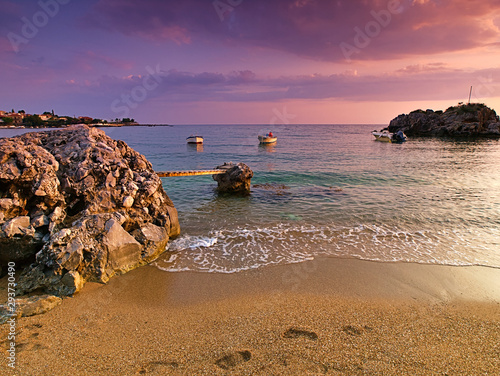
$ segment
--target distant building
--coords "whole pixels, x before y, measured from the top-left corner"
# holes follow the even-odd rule
[[[93,120],[93,118],[84,116],[81,116],[77,118],[82,121],[84,123],[91,123]]]
[[[39,115],[40,119],[44,121],[47,121],[53,118],[53,115],[49,114],[41,114],[43,115]]]
[[[24,115],[19,113],[9,113],[2,117],[8,117],[13,119],[13,125],[18,126],[22,125],[23,119],[24,119]]]
[[[7,113],[5,111],[0,111],[0,117],[2,117]]]

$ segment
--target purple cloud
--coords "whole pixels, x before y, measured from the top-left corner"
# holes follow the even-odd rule
[[[493,22],[484,22],[487,17],[500,10],[500,0],[481,1],[461,0],[420,1],[406,0],[343,0],[333,1],[311,0],[282,0],[270,1],[258,0],[235,2],[239,6],[231,6],[227,2],[228,9],[222,22],[211,1],[201,0],[177,1],[146,0],[139,2],[129,0],[100,0],[86,20],[89,24],[128,35],[160,41],[173,41],[177,43],[189,43],[196,41],[219,40],[282,51],[316,60],[345,61],[345,54],[340,47],[342,42],[357,48],[354,40],[359,33],[373,35],[361,51],[352,55],[351,59],[390,59],[415,55],[465,50],[486,45],[497,41],[499,33]]]

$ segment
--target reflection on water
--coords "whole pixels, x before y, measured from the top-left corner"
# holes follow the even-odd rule
[[[204,151],[204,145],[202,144],[187,144],[186,143],[188,152],[198,152],[200,153]]]
[[[276,152],[276,143],[272,143],[274,144],[259,144],[259,151],[263,152],[274,153]]]

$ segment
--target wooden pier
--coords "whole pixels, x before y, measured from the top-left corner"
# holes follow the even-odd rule
[[[224,169],[216,169],[212,170],[203,170],[181,171],[164,171],[156,172],[156,174],[160,177],[171,177],[192,176],[209,175],[222,174],[226,172],[226,170]]]
[[[248,194],[250,191],[251,183],[251,179],[253,176],[253,171],[248,166],[243,163],[235,164],[231,162],[222,164],[213,169],[207,170],[172,171],[157,171],[156,173],[160,178],[167,177],[197,176],[204,175],[212,175],[214,180],[217,181],[218,185],[217,190],[222,193],[235,193],[239,194],[243,193]]]

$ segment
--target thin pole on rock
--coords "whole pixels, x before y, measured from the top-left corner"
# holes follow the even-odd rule
[[[468,105],[470,105],[471,98],[472,92],[473,87],[471,85],[470,89],[470,93],[469,96]]]

